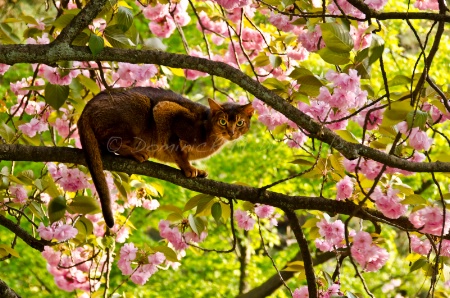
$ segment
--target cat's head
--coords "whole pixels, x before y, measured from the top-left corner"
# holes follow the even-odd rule
[[[220,104],[211,99],[208,99],[211,113],[212,129],[212,133],[218,137],[227,140],[234,140],[245,134],[249,130],[251,117],[254,111],[254,109],[251,103],[245,105],[241,105],[236,103],[224,103]]]

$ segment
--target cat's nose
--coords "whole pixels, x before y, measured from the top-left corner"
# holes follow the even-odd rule
[[[234,133],[235,133],[234,130],[228,130],[228,133],[230,137],[233,137]]]

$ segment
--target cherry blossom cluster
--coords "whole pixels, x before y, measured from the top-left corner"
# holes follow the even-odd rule
[[[159,266],[165,262],[166,258],[164,254],[160,252],[156,252],[152,254],[148,254],[144,251],[140,251],[135,247],[133,243],[127,243],[122,246],[120,251],[120,255],[118,263],[118,266],[121,271],[123,275],[129,275],[131,280],[135,283],[140,285],[144,285],[152,275],[158,271]],[[137,266],[133,269],[132,265],[136,265]]]
[[[10,185],[8,189],[9,192],[12,198],[12,202],[21,204],[25,204],[28,198],[28,194],[26,189],[21,185]]]
[[[339,283],[335,283],[331,285],[330,285],[328,289],[326,290],[319,290],[318,297],[321,298],[342,297],[345,295],[341,292]],[[310,298],[308,289],[307,285],[302,287],[298,288],[293,292],[293,298]]]
[[[64,225],[61,221],[57,221],[47,227],[41,222],[37,230],[41,238],[50,241],[54,239],[60,242],[66,241],[72,239],[78,234],[78,230],[71,225],[65,224]]]
[[[275,213],[275,208],[272,206],[261,204],[256,204],[254,210],[254,214],[261,219],[268,219],[270,228],[271,227],[279,225],[277,219],[279,216],[279,214]],[[252,230],[256,222],[256,221],[252,216],[250,212],[244,210],[238,209],[234,212],[234,216],[237,222],[239,228],[241,228],[247,231]]]
[[[369,233],[362,231],[356,233],[353,238],[353,242],[351,248],[351,254],[354,260],[358,262],[364,270],[370,272],[377,271],[385,264],[389,257],[389,253],[384,249],[374,244],[371,236]]]
[[[166,4],[157,3],[155,6],[149,5],[143,9],[143,14],[146,18],[150,20],[149,28],[153,34],[157,36],[162,38],[166,38],[170,36],[175,30],[178,25],[182,27],[187,25],[191,19],[189,15],[186,11],[189,4],[188,0],[183,0],[179,1],[170,1]]]
[[[161,220],[158,226],[160,233],[160,237],[167,239],[171,246],[176,250],[183,253],[188,247],[190,243],[199,243],[203,241],[207,236],[207,232],[203,231],[198,235],[192,231],[188,231],[182,234],[178,227],[178,226],[171,227],[170,222],[166,220]]]
[[[90,186],[87,175],[83,172],[76,168],[68,168],[65,164],[61,164],[55,165],[57,164],[51,162],[47,164],[48,170],[53,179],[66,191],[73,192],[87,188]]]
[[[406,213],[408,205],[402,204],[399,195],[398,197],[399,190],[391,187],[387,187],[384,193],[378,185],[374,190],[370,197],[374,200],[378,210],[382,212],[386,217],[396,219],[394,218],[398,218]]]
[[[333,251],[338,248],[345,247],[345,226],[341,220],[337,220],[333,222],[329,221],[325,219],[323,219],[316,224],[319,229],[319,234],[324,238],[318,238],[315,240],[315,244],[318,249],[322,251]]]
[[[449,212],[447,209],[444,219],[444,212],[442,208],[436,206],[434,207],[428,206],[426,207],[411,213],[409,217],[409,221],[413,224],[415,228],[419,229],[421,233],[426,233],[438,236],[445,235],[449,233],[450,227],[450,219]]]
[[[95,268],[102,268],[106,260],[106,255],[94,257],[93,253],[90,249],[83,247],[77,247],[68,254],[63,253],[56,247],[45,246],[42,255],[47,261],[47,269],[54,277],[55,284],[61,289],[70,292],[76,290],[80,290],[86,292],[95,292],[100,286],[100,281],[89,278],[96,275]]]

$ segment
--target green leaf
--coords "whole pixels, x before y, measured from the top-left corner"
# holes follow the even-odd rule
[[[45,217],[45,213],[42,208],[41,204],[38,203],[34,201],[33,200],[29,206],[28,206],[31,211],[33,214],[35,216],[42,221]]]
[[[415,111],[411,111],[407,114],[406,119],[409,128],[411,128],[418,127],[423,130],[425,129],[425,125],[427,121],[428,117],[428,113],[423,111],[417,110]]]
[[[136,45],[125,35],[125,34],[123,30],[121,29],[120,25],[113,25],[105,28],[104,32],[104,36],[106,40],[110,43],[112,47],[117,48],[129,48]]]
[[[407,195],[404,200],[400,201],[401,204],[408,205],[417,205],[426,204],[427,202],[427,200],[420,195],[416,194],[410,194],[412,195]]]
[[[63,14],[56,19],[53,23],[53,26],[57,29],[62,29],[66,27],[72,21],[75,16],[75,14],[71,14]]]
[[[83,75],[80,75],[76,77],[80,82],[86,89],[94,94],[98,94],[100,92],[100,88],[94,80]]]
[[[44,192],[48,194],[53,198],[58,197],[60,194],[60,192],[53,179],[50,175],[46,175],[42,180],[44,191]]]
[[[198,231],[194,216],[191,213],[188,217],[189,223],[190,226],[193,231],[198,235],[200,235],[199,231]]]
[[[24,15],[22,16],[21,17],[22,21],[28,24],[32,24],[37,25],[38,23],[35,18],[31,17],[33,16]]]
[[[90,35],[84,32],[80,32],[82,33],[78,34],[72,43],[72,45],[79,46],[86,46],[90,39]]]
[[[296,159],[292,161],[289,163],[296,164],[310,166],[311,166],[315,163],[313,162],[308,160],[302,159]]]
[[[97,200],[92,197],[88,196],[76,196],[72,201],[68,207],[68,208],[72,213],[87,214],[93,214],[100,213],[101,209],[99,204]]]
[[[174,250],[169,247],[161,245],[162,246],[152,247],[152,248],[154,251],[163,253],[165,255],[166,259],[172,262],[177,262],[179,261],[177,255]]]
[[[50,201],[48,205],[48,214],[51,223],[55,222],[61,219],[64,215],[67,208],[65,196],[58,196],[50,200]]]
[[[94,57],[96,56],[103,50],[104,46],[104,41],[102,37],[98,36],[95,34],[91,34],[88,45],[89,45],[89,49],[90,49]]]
[[[391,103],[390,108],[389,107],[385,110],[382,123],[383,125],[392,126],[402,121],[406,120],[406,117],[408,113],[414,109],[410,104],[408,100],[404,100],[406,101],[399,101]]]
[[[4,139],[6,143],[11,143],[14,138],[15,134],[14,130],[9,126],[6,123],[2,122],[0,126],[0,136]]]
[[[391,87],[401,85],[409,85],[411,82],[411,78],[407,76],[403,75],[396,75],[395,77],[388,82],[389,87]]]
[[[15,250],[9,246],[4,244],[0,244],[0,249],[3,249],[4,250],[9,254],[15,257],[20,257],[19,253]]]
[[[271,63],[269,59],[264,52],[260,52],[260,54],[256,57],[254,58],[252,62],[255,67],[263,67],[270,64]]]
[[[93,234],[93,226],[92,222],[83,216],[84,217],[80,217],[78,221],[75,223],[75,227],[78,231],[78,233],[76,236],[77,239],[83,242],[85,242],[87,237]]]
[[[47,104],[48,104],[56,110],[57,110],[64,104],[68,97],[70,91],[69,86],[65,86],[50,84],[52,83],[47,83],[45,89],[45,100]]]
[[[276,68],[280,66],[282,62],[282,60],[280,56],[271,54],[269,57],[270,62],[273,68]]]
[[[323,86],[322,82],[310,71],[308,69],[301,67],[296,67],[288,76],[296,80],[300,85],[298,92],[314,97],[319,95],[320,91],[319,89]]]
[[[183,212],[190,210],[198,206],[199,203],[201,199],[206,198],[211,198],[212,196],[204,194],[199,194],[188,200],[188,201],[185,205]]]
[[[322,36],[326,45],[326,47],[335,52],[349,52],[353,49],[354,43],[352,38],[348,30],[343,26],[337,23],[321,23],[320,26],[322,32]]]
[[[358,144],[359,142],[355,136],[349,131],[345,130],[338,130],[334,132],[341,137],[343,139],[348,142],[354,143]]]
[[[410,272],[412,272],[421,268],[427,265],[428,263],[428,261],[424,258],[420,258],[420,259],[413,263],[410,268]]]
[[[341,65],[348,64],[350,61],[350,53],[348,52],[336,52],[331,50],[327,47],[326,47],[324,48],[323,48],[318,51],[317,52],[324,61],[331,64],[337,65]]]
[[[218,223],[220,222],[220,219],[222,215],[222,208],[220,203],[219,202],[215,202],[212,206],[211,209],[211,213],[215,221]]]
[[[132,11],[128,8],[123,6],[119,6],[118,8],[117,15],[117,23],[120,25],[124,32],[128,30],[131,26],[133,22],[133,15]]]
[[[369,48],[369,65],[377,61],[382,56],[384,49],[384,41],[379,35],[373,34],[372,35],[372,40],[371,44]]]

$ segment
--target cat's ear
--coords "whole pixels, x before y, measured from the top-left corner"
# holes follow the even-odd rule
[[[212,99],[210,98],[208,98],[208,100],[211,111],[213,114],[219,111],[222,111],[223,110],[222,106]]]
[[[249,117],[251,117],[252,116],[254,111],[254,106],[253,108],[252,103],[248,103],[250,104],[243,105],[242,108],[242,112],[243,112]]]

